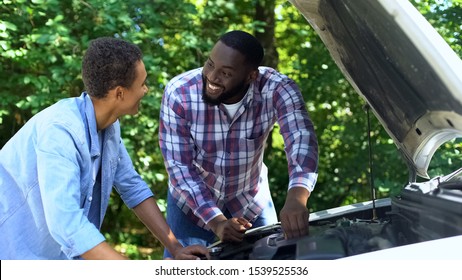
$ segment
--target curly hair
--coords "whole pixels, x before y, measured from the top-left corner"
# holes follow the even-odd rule
[[[102,37],[91,41],[89,46],[84,56],[82,64],[82,76],[85,89],[89,95],[98,98],[103,98],[107,95],[108,91],[118,86],[129,88],[135,80],[136,72],[136,63],[142,59],[142,53],[139,47],[134,44],[127,42],[123,40],[109,37]]]
[[[234,49],[238,51],[245,56],[246,60],[252,68],[258,68],[262,62],[264,55],[264,51],[262,46],[258,39],[252,35],[246,32],[238,30],[234,30],[226,33],[221,36],[219,40],[227,46]]]

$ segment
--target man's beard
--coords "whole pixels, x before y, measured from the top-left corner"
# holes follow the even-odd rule
[[[217,106],[227,100],[240,95],[244,95],[245,91],[248,86],[245,82],[246,81],[243,81],[239,84],[229,90],[223,91],[218,97],[214,98],[210,97],[207,93],[207,82],[205,77],[203,77],[203,81],[202,98],[205,103],[212,106]]]

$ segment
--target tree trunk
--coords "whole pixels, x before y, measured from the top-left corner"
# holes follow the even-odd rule
[[[265,51],[265,55],[263,61],[263,65],[271,67],[277,69],[279,58],[276,47],[275,42],[275,0],[256,0],[255,20],[258,22],[263,22],[265,23],[263,27],[264,32],[255,31],[255,36],[261,43]],[[271,131],[271,137],[268,138],[267,143],[266,150],[266,154],[271,153],[273,140]]]
[[[255,35],[257,39],[261,42],[265,51],[265,56],[263,61],[263,65],[269,66],[276,69],[279,61],[278,55],[275,44],[275,0],[256,0],[256,7],[255,20],[261,22],[265,23],[263,27],[264,33],[255,31]]]

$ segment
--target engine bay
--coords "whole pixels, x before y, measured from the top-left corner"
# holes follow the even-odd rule
[[[380,199],[370,204],[361,203],[324,211],[317,212],[310,215],[309,235],[293,239],[285,239],[280,223],[248,230],[242,243],[223,242],[219,241],[208,247],[212,259],[223,260],[332,260],[385,249],[443,238],[462,234],[462,168],[447,176],[433,179],[424,183],[411,183],[397,196],[390,199]]]
[[[310,225],[310,234],[304,237],[286,240],[280,224],[259,228],[253,231],[249,231],[246,235],[243,242],[237,243],[218,242],[210,246],[209,249],[212,259],[229,260],[241,260],[245,259],[264,260],[328,260],[341,258],[362,253],[370,252],[395,246],[396,242],[390,233],[390,222],[386,219],[373,220],[355,219],[349,219],[345,217],[334,221],[319,221]]]

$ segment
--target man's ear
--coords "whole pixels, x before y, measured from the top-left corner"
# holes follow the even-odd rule
[[[113,90],[115,90],[116,98],[122,100],[124,99],[124,88],[120,86],[118,86]]]
[[[249,83],[256,80],[258,77],[259,73],[258,69],[253,69],[255,70],[251,70],[251,72],[249,74],[248,81]]]

